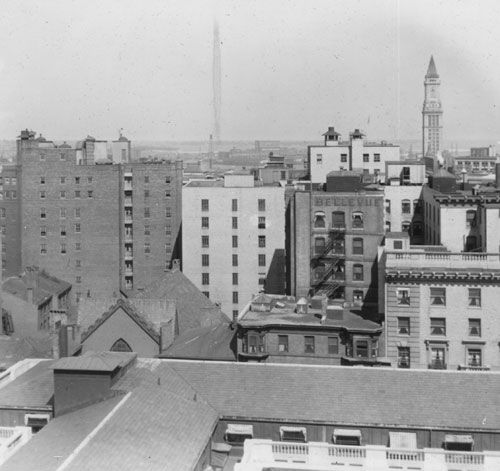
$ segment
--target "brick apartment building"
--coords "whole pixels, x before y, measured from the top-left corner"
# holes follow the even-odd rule
[[[362,185],[360,175],[353,172],[331,172],[327,179],[326,191],[297,191],[291,196],[287,222],[289,259],[288,282],[289,294],[294,296],[325,295],[329,298],[352,307],[377,310],[377,292],[378,288],[377,261],[378,247],[384,236],[384,197],[382,191],[367,191]]]
[[[0,222],[4,236],[3,276],[18,274],[26,266],[37,266],[71,283],[76,298],[83,296],[105,296],[120,290],[128,290],[148,284],[168,267],[179,251],[181,210],[182,163],[166,161],[132,162],[130,156],[131,142],[123,136],[109,145],[90,136],[73,147],[65,143],[59,146],[42,137],[36,138],[34,131],[22,131],[17,143],[17,165],[3,168],[3,198],[0,205]]]
[[[285,291],[284,261],[285,233],[285,203],[284,188],[277,186],[256,186],[252,175],[228,174],[221,180],[193,180],[183,187],[183,271],[192,282],[214,302],[220,303],[222,311],[235,318],[243,307],[249,303],[253,296],[265,288],[266,292],[279,294]]]

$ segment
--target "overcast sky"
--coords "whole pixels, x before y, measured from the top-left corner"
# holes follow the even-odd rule
[[[222,66],[222,139],[279,139],[316,140],[331,124],[345,136],[357,126],[374,139],[420,139],[423,80],[432,54],[440,75],[446,141],[464,138],[485,139],[489,144],[500,139],[500,1],[423,0],[248,0],[242,1],[176,0],[46,0],[40,1],[2,0],[0,23],[0,138],[13,139],[26,126],[52,139],[80,139],[88,134],[105,139],[116,138],[120,127],[131,140],[206,140],[213,129],[212,92],[213,18],[220,23]]]

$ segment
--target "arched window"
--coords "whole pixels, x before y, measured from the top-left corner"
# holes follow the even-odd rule
[[[120,338],[113,344],[110,350],[110,351],[117,352],[132,352],[132,350],[129,344],[122,338]]]
[[[314,227],[317,228],[325,228],[326,225],[325,220],[325,213],[323,212],[316,212],[315,214]]]
[[[352,213],[352,227],[355,228],[364,228],[363,212],[359,211],[357,211]]]

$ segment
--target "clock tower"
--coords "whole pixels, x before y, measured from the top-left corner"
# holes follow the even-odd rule
[[[442,150],[442,116],[443,112],[440,97],[440,80],[432,55],[424,81],[424,100],[422,114],[422,151],[424,156],[436,157],[438,152]]]

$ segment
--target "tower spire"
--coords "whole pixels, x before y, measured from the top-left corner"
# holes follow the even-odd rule
[[[422,112],[422,155],[432,157],[436,160],[438,155],[442,150],[442,144],[443,124],[442,119],[443,111],[440,96],[440,78],[436,68],[433,56],[431,56],[424,82],[424,100]]]
[[[438,75],[437,71],[432,54],[431,56],[427,72],[425,77],[428,78],[439,78],[439,73]]]

